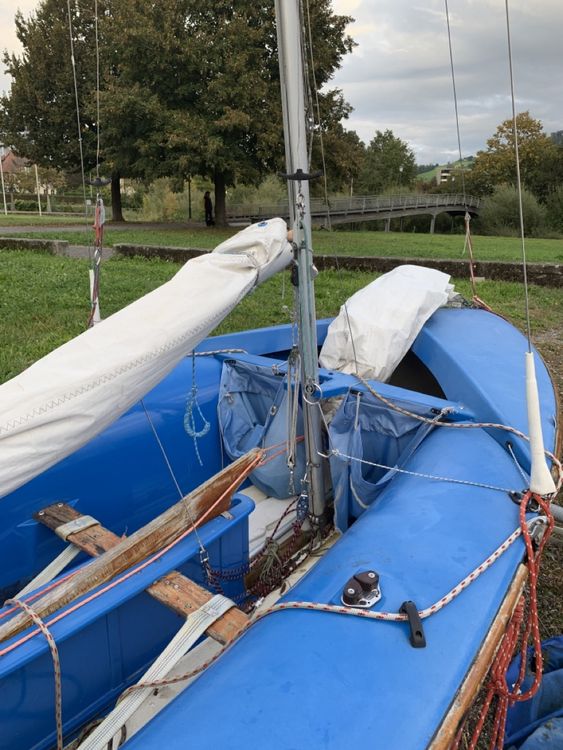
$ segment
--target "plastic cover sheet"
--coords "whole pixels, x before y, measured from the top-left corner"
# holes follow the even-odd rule
[[[208,335],[254,286],[285,267],[292,257],[285,221],[278,218],[250,226],[217,247],[213,252],[190,261],[168,282],[47,355],[18,376],[0,386],[0,497],[6,495],[87,443],[125,412],[168,374],[180,360]]]
[[[387,381],[412,344],[425,322],[441,306],[445,305],[453,288],[449,281],[451,276],[439,271],[419,266],[403,265],[378,278],[352,296],[341,308],[339,314],[330,325],[320,355],[320,365],[328,369],[349,373],[357,373],[368,379]]]

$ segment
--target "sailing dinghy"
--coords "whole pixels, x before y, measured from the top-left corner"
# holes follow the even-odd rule
[[[0,612],[0,712],[3,744],[15,750],[71,746],[87,750],[109,747],[179,748],[189,744],[222,748],[343,748],[353,744],[396,749],[449,748],[518,606],[527,571],[522,564],[549,524],[547,498],[555,491],[542,449],[555,450],[557,408],[549,372],[534,349],[527,354],[526,338],[499,315],[467,305],[451,306],[450,278],[438,272],[404,267],[371,285],[347,303],[335,321],[315,320],[307,170],[297,3],[277,3],[280,61],[284,88],[287,176],[293,212],[291,243],[279,218],[249,228],[204,258],[189,262],[168,285],[104,321],[0,388],[0,466],[2,549],[0,587],[8,604]],[[296,270],[300,332],[289,325],[205,338],[245,293],[290,262]],[[527,437],[526,377],[533,392],[533,366],[540,396],[532,421],[532,451]]]

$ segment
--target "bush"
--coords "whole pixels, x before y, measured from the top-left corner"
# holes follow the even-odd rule
[[[559,186],[556,190],[549,195],[546,202],[547,220],[550,228],[557,232],[563,232],[563,186]]]
[[[507,235],[511,236],[519,234],[520,230],[518,192],[516,188],[506,185],[497,187],[491,196],[485,199],[479,218],[479,227],[483,234],[496,235]],[[532,193],[523,189],[522,198],[525,234],[529,236],[538,236],[545,230],[546,214],[546,209],[540,204]]]
[[[20,211],[29,211],[38,212],[38,205],[37,200],[21,200],[15,199],[15,210]],[[42,211],[46,210],[42,200]]]

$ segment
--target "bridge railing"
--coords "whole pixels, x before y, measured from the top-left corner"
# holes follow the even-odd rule
[[[323,199],[315,198],[311,200],[311,212],[313,216],[326,216],[328,212],[333,215],[353,215],[372,214],[380,212],[398,211],[427,208],[431,210],[442,207],[465,209],[478,209],[481,202],[477,197],[460,194],[418,194],[414,195],[382,196],[355,196],[339,198],[329,198],[328,203]],[[287,200],[278,203],[262,204],[234,204],[228,208],[228,217],[233,218],[248,218],[257,219],[275,216],[287,217],[289,213]]]

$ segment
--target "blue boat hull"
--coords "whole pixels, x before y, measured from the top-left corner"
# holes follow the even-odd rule
[[[520,539],[487,572],[444,609],[425,621],[427,648],[412,649],[405,624],[368,621],[321,612],[293,611],[275,612],[260,622],[126,746],[183,748],[186,736],[204,747],[337,748],[356,742],[383,748],[424,748],[435,734],[491,626],[524,553]],[[435,602],[487,557],[517,526],[517,508],[503,492],[481,487],[443,482],[399,474],[285,599],[339,604],[343,585],[357,570],[374,568],[380,573],[383,597],[375,608],[395,612],[406,599],[423,608]],[[177,493],[140,404],[87,446],[1,502],[0,515],[4,558],[0,573],[0,586],[7,595],[17,590],[60,551],[62,543],[31,519],[33,513],[54,501],[64,501],[118,533],[131,533],[177,500]],[[151,661],[181,621],[151,601],[142,590],[160,575],[180,565],[197,580],[196,548],[188,545],[135,584],[127,584],[53,627],[53,635],[69,650],[60,657],[69,682],[63,683],[65,732],[71,733],[105,706]],[[412,349],[438,382],[446,399],[377,383],[377,391],[420,408],[453,408],[451,419],[505,423],[527,432],[524,396],[524,338],[504,320],[483,311],[443,309],[430,318]],[[186,401],[192,385],[191,362],[185,361],[144,400],[184,493],[220,469],[223,457],[217,415],[218,388],[224,356],[235,356],[242,361],[274,364],[291,346],[291,330],[286,326],[206,340],[200,350],[244,349],[246,354],[197,357],[198,401],[211,430],[196,443],[203,465],[197,459],[194,441],[182,427]],[[494,429],[455,430],[435,428],[405,464],[408,471],[522,490],[523,479],[506,447],[507,433]],[[50,660],[45,642],[36,638],[0,660],[0,690],[12,700],[0,707],[2,724],[13,748],[48,748],[54,737]],[[222,567],[236,567],[248,557],[247,516],[253,504],[241,494],[232,521],[217,519],[204,527]],[[537,362],[545,446],[554,447],[557,409],[552,385],[542,361]],[[321,370],[322,397],[340,396],[359,385],[353,377]],[[527,443],[510,437],[514,452],[525,470],[529,468]],[[147,619],[147,630],[128,639],[138,621]],[[327,321],[318,323],[320,341],[325,337]],[[221,705],[221,722],[209,720]],[[104,658],[81,658],[82,653],[104,654]]]

